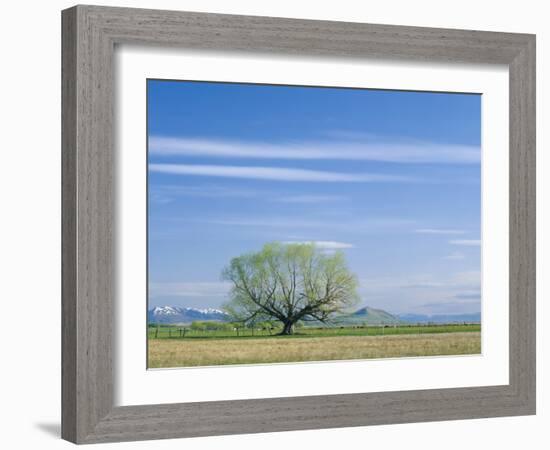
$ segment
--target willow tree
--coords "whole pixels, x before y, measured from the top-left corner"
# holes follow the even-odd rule
[[[296,323],[300,321],[317,321],[325,323],[333,316],[346,310],[357,302],[357,279],[348,269],[343,252],[326,253],[313,244],[293,244],[271,243],[265,245],[260,252],[245,254],[232,259],[229,265],[223,272],[223,278],[232,282],[231,299],[224,307],[225,311],[237,320],[247,323],[269,320],[281,321],[283,335],[293,334]]]

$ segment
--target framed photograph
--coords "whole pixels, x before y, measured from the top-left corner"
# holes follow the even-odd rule
[[[75,444],[247,433],[535,414],[535,39],[534,35],[87,6],[76,6],[63,12],[63,342],[62,436]]]

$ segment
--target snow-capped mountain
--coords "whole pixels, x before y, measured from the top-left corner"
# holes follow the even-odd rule
[[[195,321],[223,321],[228,320],[228,315],[219,309],[211,308],[198,308],[186,307],[170,306],[158,306],[153,308],[148,311],[148,323],[189,323]]]

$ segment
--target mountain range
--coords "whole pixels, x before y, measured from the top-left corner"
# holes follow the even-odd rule
[[[481,321],[481,313],[463,314],[441,314],[435,315],[407,314],[395,315],[383,310],[366,306],[350,314],[344,314],[333,319],[332,323],[336,325],[387,325],[408,323],[413,324],[440,323],[476,323]],[[231,319],[226,313],[219,309],[213,308],[200,308],[169,306],[157,306],[148,311],[148,323],[171,324],[184,324],[196,321],[227,321]]]
[[[181,323],[190,323],[194,321],[224,321],[229,320],[229,316],[221,310],[213,308],[204,308],[204,309],[188,307],[168,306],[158,306],[148,310],[148,322],[151,323],[170,324]]]

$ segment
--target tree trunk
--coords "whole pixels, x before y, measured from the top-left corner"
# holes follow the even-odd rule
[[[284,325],[283,329],[280,334],[283,335],[292,335],[294,332],[294,322],[285,322]]]

